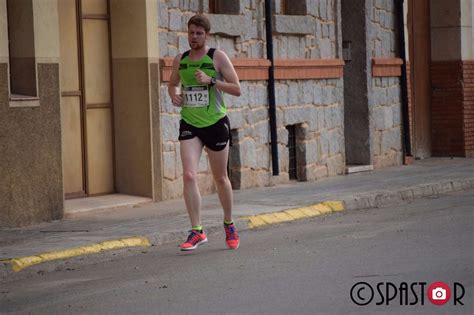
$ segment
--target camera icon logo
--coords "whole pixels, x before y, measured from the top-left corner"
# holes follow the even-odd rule
[[[441,287],[438,287],[433,290],[432,291],[432,299],[435,300],[446,300],[446,290]]]
[[[431,303],[435,305],[443,305],[447,303],[450,299],[451,297],[451,290],[447,284],[443,282],[435,282],[430,285],[427,292],[428,297]]]

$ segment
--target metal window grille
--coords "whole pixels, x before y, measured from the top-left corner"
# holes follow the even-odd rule
[[[296,147],[296,127],[295,125],[291,125],[286,127],[288,131],[288,147],[287,145],[289,152],[289,179],[292,180],[297,180],[297,168]]]

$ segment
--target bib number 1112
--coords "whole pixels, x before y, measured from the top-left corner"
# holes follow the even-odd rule
[[[187,86],[189,87],[184,87],[183,92],[183,94],[185,102],[185,106],[192,107],[201,107],[208,106],[209,104],[209,92],[207,86]]]

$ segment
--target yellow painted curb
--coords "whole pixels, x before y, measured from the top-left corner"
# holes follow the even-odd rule
[[[318,211],[322,214],[326,214],[332,212],[332,208],[322,203],[315,205],[312,206],[312,208]]]
[[[55,260],[63,259],[101,252],[104,251],[124,248],[129,247],[148,247],[152,245],[146,237],[135,237],[133,238],[105,241],[100,243],[68,249],[49,252],[32,256],[20,257],[11,259],[3,262],[12,264],[12,269],[15,273],[33,265]]]
[[[341,201],[327,201],[322,203],[330,207],[334,211],[338,212],[339,211],[344,211],[345,209],[344,203]]]
[[[305,217],[304,213],[298,209],[288,209],[290,210],[285,210],[284,212],[291,216],[294,220],[301,219]]]
[[[242,218],[248,220],[249,228],[252,229],[263,226],[286,222],[303,219],[305,218],[309,218],[333,212],[345,211],[345,204],[341,201],[328,201],[315,204],[310,206],[292,209],[289,209],[277,212],[263,214],[244,217]]]

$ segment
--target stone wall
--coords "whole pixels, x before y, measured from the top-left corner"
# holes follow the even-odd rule
[[[241,81],[242,97],[226,96],[233,137],[233,145],[230,151],[230,176],[234,189],[260,187],[289,181],[288,133],[286,126],[297,125],[297,146],[298,180],[314,180],[319,178],[344,173],[343,96],[343,79],[276,80],[277,126],[280,176],[272,176],[272,169],[266,81]],[[274,55],[276,59],[334,59],[338,57],[337,0],[307,0],[308,11],[306,16],[284,15],[279,1],[275,1],[274,20]],[[211,19],[212,27],[209,45],[223,50],[232,58],[264,59],[266,54],[264,11],[264,2],[259,0],[242,0],[240,4],[240,14],[232,15],[206,14]],[[187,41],[187,22],[192,15],[201,12],[208,12],[208,1],[161,1],[159,3],[159,36],[160,58],[172,57],[189,49]],[[172,106],[167,91],[167,83],[162,83],[160,91],[164,173],[164,199],[182,196],[182,169],[177,138],[179,126],[179,109]],[[199,179],[201,191],[206,194],[215,191],[205,152],[199,167]]]
[[[371,21],[371,45],[372,57],[394,58],[398,56],[397,37],[397,28],[396,9],[394,4],[394,0],[372,0],[372,12],[370,13]]]
[[[285,127],[289,125],[297,125],[297,157],[298,180],[312,180],[343,173],[345,164],[343,122],[344,118],[343,109],[343,85],[340,79],[321,80],[279,81],[276,86],[277,96],[277,110],[279,149],[281,177],[287,179],[289,161],[287,145],[288,137],[288,132]]]
[[[337,42],[337,7],[336,9],[337,0],[307,0],[307,14],[303,16],[297,16],[285,15],[281,7],[281,1],[275,1],[274,30],[275,34],[274,39],[274,52],[275,58],[291,59],[300,58],[310,58],[314,59],[327,58],[335,58],[337,54],[338,43]]]
[[[187,22],[195,14],[204,12],[209,18],[212,25],[211,34],[213,34],[208,42],[209,46],[219,48],[225,51],[230,58],[264,58],[265,54],[263,7],[263,1],[255,0],[245,0],[241,2],[239,15],[206,14],[209,10],[208,1],[204,0],[184,0],[179,1],[159,0],[158,6],[159,14],[159,31],[158,35],[159,41],[160,57],[172,57],[189,49],[187,38]]]
[[[375,168],[381,168],[401,164],[403,159],[402,146],[401,94],[400,85],[400,79],[397,77],[374,77],[371,83],[371,91],[369,101],[370,115],[373,120],[371,134],[371,138],[373,150],[373,164]],[[398,56],[397,25],[397,13],[393,0],[372,0],[372,11],[370,14],[370,49],[372,58],[394,58]]]
[[[380,78],[373,78],[372,95],[370,106],[372,110],[373,124],[372,138],[373,140],[373,164],[375,168],[381,168],[396,165],[401,165],[403,156],[402,153],[402,134],[401,99],[399,79],[391,77],[382,77]]]

